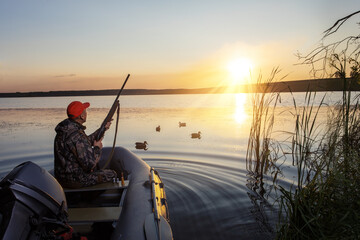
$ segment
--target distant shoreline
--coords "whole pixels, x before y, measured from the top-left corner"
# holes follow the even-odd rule
[[[343,84],[341,80],[337,78],[330,78],[326,79],[304,80],[277,82],[271,83],[270,90],[272,92],[293,92],[322,91],[343,91]],[[233,93],[241,93],[262,92],[264,88],[264,85],[257,89],[256,90],[255,85],[243,85],[236,88],[229,89],[225,87],[209,88],[185,89],[124,89],[121,95],[153,95],[176,94],[210,94]],[[120,89],[111,89],[109,90],[88,90],[66,91],[31,92],[0,93],[0,98],[36,97],[50,97],[73,96],[96,96],[117,95],[119,90]],[[353,82],[349,88],[349,90],[356,91],[360,91],[360,86],[357,82]]]

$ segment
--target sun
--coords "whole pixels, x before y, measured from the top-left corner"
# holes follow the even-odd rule
[[[246,78],[250,76],[251,69],[253,68],[253,64],[251,60],[246,58],[238,58],[231,61],[227,64],[227,69],[234,83],[236,83],[244,81],[245,79]]]

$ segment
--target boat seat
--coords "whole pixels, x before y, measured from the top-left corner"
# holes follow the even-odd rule
[[[123,187],[121,184],[121,182],[112,182],[102,183],[91,186],[79,188],[74,188],[76,189],[70,188],[64,188],[64,192],[66,193],[85,192],[98,191],[109,190],[122,189],[127,188],[128,184],[129,184],[129,180],[125,180],[124,183],[125,183]]]
[[[68,209],[69,217],[69,222],[75,223],[76,222],[104,222],[117,221],[120,215],[122,209],[123,208],[119,206],[117,207],[101,207],[79,208],[70,208]]]
[[[122,208],[121,203],[119,198],[115,206],[111,205],[107,206],[101,206],[97,204],[88,204],[71,207],[68,208],[69,222],[74,223],[83,223],[100,222],[104,222],[117,221],[120,215]],[[80,188],[74,189],[64,189],[65,194],[85,194],[96,193],[96,191],[120,190],[124,191],[128,186],[129,182],[127,179],[123,187],[120,182],[111,182],[103,183],[87,187]],[[98,200],[100,196],[96,196],[96,200]]]

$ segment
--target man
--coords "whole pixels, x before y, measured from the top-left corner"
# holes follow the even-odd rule
[[[87,128],[83,125],[86,121],[87,117],[87,108],[91,105],[87,102],[83,103],[79,101],[73,101],[68,105],[67,110],[68,118],[58,124],[55,129],[57,133],[54,143],[55,169],[55,177],[63,187],[71,188],[75,188],[93,185],[99,183],[111,181],[118,176],[115,171],[108,169],[101,170],[97,167],[101,156],[102,140],[96,141],[95,138],[98,130],[89,136],[83,131]],[[109,129],[111,122],[108,122],[105,128]]]

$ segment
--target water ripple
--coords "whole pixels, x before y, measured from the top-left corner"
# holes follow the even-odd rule
[[[271,226],[268,222],[273,222],[270,204],[266,204],[266,199],[260,199],[261,209],[258,204],[258,200],[255,205],[250,196],[255,193],[246,185],[248,178],[247,170],[218,164],[199,162],[195,160],[173,159],[146,158],[145,161],[158,170],[165,184],[170,212],[171,223],[175,239],[272,239],[273,233]],[[265,215],[259,222],[259,214]],[[256,211],[257,215],[253,215]]]

